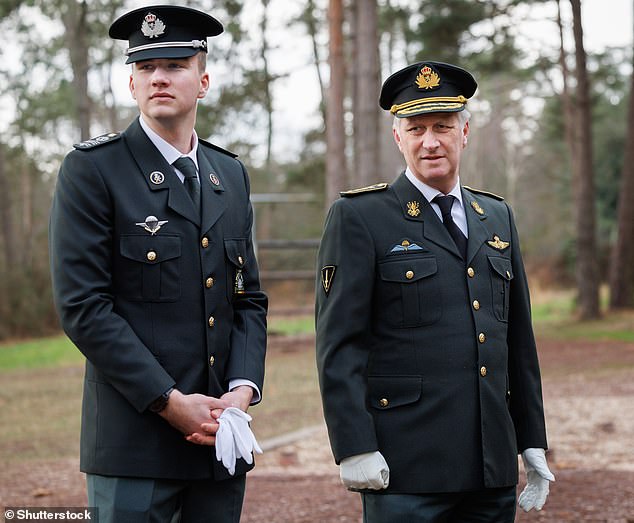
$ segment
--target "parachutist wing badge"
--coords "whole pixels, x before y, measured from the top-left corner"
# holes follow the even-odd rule
[[[487,244],[493,248],[499,250],[504,250],[509,247],[510,243],[511,242],[502,241],[499,237],[498,235],[494,235],[492,240],[487,241]]]

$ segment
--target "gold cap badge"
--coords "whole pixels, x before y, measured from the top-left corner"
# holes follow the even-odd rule
[[[420,71],[416,78],[416,85],[421,89],[432,89],[440,85],[440,78],[438,74],[430,67],[426,65]]]

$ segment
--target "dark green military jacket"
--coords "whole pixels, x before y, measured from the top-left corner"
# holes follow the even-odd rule
[[[514,485],[517,481],[517,452],[530,447],[546,447],[540,374],[530,315],[529,293],[517,233],[510,208],[499,198],[462,187],[469,234],[466,264],[433,208],[403,174],[391,186],[349,194],[334,203],[328,215],[319,252],[316,307],[317,360],[324,411],[335,460],[379,449],[390,467],[389,493],[450,492]]]
[[[54,298],[65,332],[87,358],[84,386],[81,438],[81,470],[104,475],[188,479],[226,476],[226,470],[216,461],[213,448],[190,444],[161,417],[146,410],[152,401],[173,385],[184,393],[200,393],[221,397],[232,378],[246,378],[261,388],[264,378],[266,295],[261,291],[251,238],[252,218],[247,172],[235,157],[200,140],[198,154],[202,199],[202,218],[198,217],[183,184],[143,131],[137,119],[122,135],[110,135],[78,145],[65,159],[60,170],[50,217],[50,253]],[[237,464],[238,475],[248,468],[244,462]]]

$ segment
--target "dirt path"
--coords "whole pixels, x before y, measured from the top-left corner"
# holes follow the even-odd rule
[[[548,503],[542,512],[518,513],[516,522],[583,522],[634,523],[634,358],[634,344],[612,343],[565,343],[545,342],[540,345],[541,360],[544,371],[544,393],[550,446],[549,461],[558,480],[552,486]],[[361,511],[359,496],[346,491],[339,483],[337,467],[332,463],[324,426],[309,427],[287,442],[273,441],[261,442],[269,448],[258,459],[256,468],[249,476],[242,522],[301,523],[359,522]],[[84,482],[76,459],[5,466],[0,471],[0,503],[4,506],[85,506]]]

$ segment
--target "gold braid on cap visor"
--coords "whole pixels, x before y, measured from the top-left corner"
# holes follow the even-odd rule
[[[390,112],[393,114],[406,115],[425,110],[422,112],[432,111],[455,110],[460,108],[467,103],[467,98],[461,95],[456,97],[431,97],[413,100],[400,104],[391,105]]]

